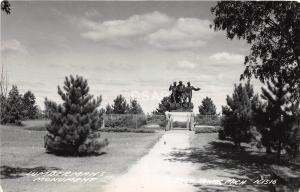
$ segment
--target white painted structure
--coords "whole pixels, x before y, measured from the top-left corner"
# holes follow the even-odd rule
[[[170,130],[173,129],[173,122],[177,121],[182,122],[187,122],[187,129],[191,131],[194,130],[194,113],[192,112],[165,112],[168,122],[166,126],[166,130]]]

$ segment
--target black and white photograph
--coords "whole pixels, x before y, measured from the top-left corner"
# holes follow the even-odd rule
[[[0,131],[0,192],[296,192],[300,191],[300,1],[108,1],[1,0]]]

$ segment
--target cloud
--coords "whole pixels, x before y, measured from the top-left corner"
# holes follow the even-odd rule
[[[244,56],[240,54],[236,54],[224,52],[221,52],[213,54],[208,58],[210,62],[217,65],[228,64],[243,64],[244,60]]]
[[[85,65],[80,64],[76,63],[71,63],[73,64],[68,65],[69,67],[81,70],[98,71],[102,71],[115,72],[119,71],[124,72],[131,72],[137,69],[138,66],[130,63],[121,62],[123,63],[117,62],[108,62],[107,64],[103,63],[99,63],[91,62],[93,63],[88,63]],[[53,65],[55,67],[66,67],[62,64],[50,64]]]
[[[90,9],[85,12],[85,16],[88,17],[98,17],[102,15],[94,8],[92,8]]]
[[[169,63],[167,66],[168,69],[183,70],[192,70],[196,68],[197,65],[198,64],[193,61],[189,60],[180,60],[178,61],[174,64],[175,63]]]
[[[108,64],[103,66],[103,65],[100,66],[96,66],[96,69],[98,69],[112,71],[118,71],[116,70],[125,71],[131,71],[135,70],[136,66],[132,64],[128,63],[121,63],[111,62]]]
[[[230,86],[238,80],[239,74],[241,74],[243,69],[243,62],[244,56],[239,54],[234,53],[222,52],[214,53],[210,55],[205,56],[205,55],[200,56],[191,58],[187,58],[171,63],[167,64],[167,68],[172,71],[176,73],[181,73],[181,79],[193,82],[200,86],[205,86],[209,85],[218,86],[225,86],[230,85]],[[185,72],[186,73],[190,74],[186,77],[184,77]]]
[[[11,39],[7,40],[1,41],[1,52],[5,53],[9,53],[13,52],[22,53],[24,54],[28,52],[27,51],[24,45],[21,44],[21,42],[15,39]]]
[[[214,35],[217,34],[208,26],[212,23],[208,20],[203,20],[195,18],[174,18],[160,12],[155,11],[151,13],[130,16],[129,18],[122,20],[111,20],[100,22],[96,22],[90,19],[82,18],[79,25],[86,31],[80,34],[84,38],[98,42],[105,42],[111,45],[126,46],[131,46],[140,43],[163,49],[173,50],[184,49],[197,48],[205,46],[207,41]]]
[[[210,21],[206,20],[202,20],[194,18],[178,18],[172,27],[165,29],[160,29],[153,33],[148,35],[147,39],[150,44],[157,47],[161,48],[172,49],[179,49],[192,48],[203,47],[208,39],[212,37],[213,31],[209,27]]]
[[[159,12],[148,13],[150,14],[138,15],[134,15],[124,20],[113,20],[101,22],[97,22],[87,19],[82,19],[80,25],[85,28],[89,31],[81,34],[82,37],[88,39],[96,41],[113,40],[117,39],[134,37],[144,35],[154,31],[158,28],[168,25],[173,19],[166,15]]]

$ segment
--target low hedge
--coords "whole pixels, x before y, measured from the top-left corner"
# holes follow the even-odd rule
[[[146,117],[144,116],[137,116],[126,115],[122,116],[108,116],[105,120],[105,127],[111,128],[118,127],[124,127],[135,128],[139,128],[147,123],[146,121]]]
[[[156,124],[160,126],[161,127],[165,127],[167,124],[167,120],[166,116],[162,115],[150,115],[152,116],[147,116],[146,123],[149,124]]]
[[[218,131],[222,128],[219,126],[195,126],[195,132],[196,134],[201,133],[215,133],[220,132]]]
[[[221,117],[217,116],[205,116],[197,115],[196,117],[195,115],[195,120],[194,120],[196,124],[201,125],[216,126],[220,126],[221,124]]]
[[[98,131],[105,132],[127,132],[142,133],[153,133],[156,131],[152,129],[139,128],[135,129],[123,127],[104,127],[106,128],[102,128]]]

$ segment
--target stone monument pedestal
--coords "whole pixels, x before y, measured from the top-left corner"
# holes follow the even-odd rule
[[[174,128],[173,126],[173,122],[177,121],[182,122],[186,122],[187,124],[187,130],[193,131],[194,129],[194,113],[192,112],[183,112],[173,111],[171,112],[167,112],[165,113],[168,120],[168,122],[166,126],[166,131],[170,130]]]

